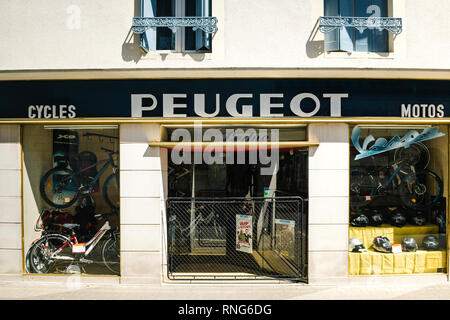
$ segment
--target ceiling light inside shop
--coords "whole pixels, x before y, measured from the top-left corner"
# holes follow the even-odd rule
[[[60,130],[82,130],[103,129],[117,129],[119,125],[46,125],[45,124],[44,129],[53,130],[55,129]]]
[[[171,124],[173,125],[162,125],[162,127],[167,128],[192,128],[197,127],[218,128],[256,128],[254,127],[261,128],[303,128],[307,127],[307,124],[230,124],[204,124],[200,123],[198,124],[183,124],[177,125]]]
[[[431,125],[356,125],[361,129],[400,129],[398,130],[405,129],[409,129],[407,130],[414,129],[425,129],[431,127]]]

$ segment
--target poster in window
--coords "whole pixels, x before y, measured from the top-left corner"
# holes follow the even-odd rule
[[[279,254],[285,257],[291,259],[295,259],[295,221],[291,220],[279,219],[275,219],[275,232],[276,238],[275,247]]]
[[[247,253],[252,253],[252,216],[244,215],[236,215],[236,227],[237,231],[236,236],[236,250]]]

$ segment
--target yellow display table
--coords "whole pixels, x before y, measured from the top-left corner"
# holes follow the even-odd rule
[[[372,248],[373,239],[377,236],[384,236],[388,238],[391,243],[401,243],[404,237],[413,237],[417,242],[420,247],[423,238],[427,235],[433,234],[438,235],[438,226],[432,224],[423,226],[415,226],[407,225],[401,228],[388,225],[383,225],[379,227],[349,227],[349,238],[355,238],[359,239],[367,250],[367,252],[355,253],[349,251],[349,275],[397,274],[428,273],[442,272],[447,266],[447,258],[446,251],[431,251],[417,250],[416,252],[386,253],[375,252]]]
[[[372,250],[368,250],[367,252],[355,253],[349,251],[349,275],[362,275],[385,274],[401,274],[424,273],[433,273],[442,272],[441,268],[446,268],[446,251],[429,251],[417,250],[416,252],[388,253],[384,253],[376,252]]]

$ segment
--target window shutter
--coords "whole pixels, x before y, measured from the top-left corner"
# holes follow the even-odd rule
[[[369,39],[370,35],[369,35],[371,30],[367,29],[361,32],[355,28],[355,50],[362,52],[369,52]],[[355,2],[355,16],[360,17],[367,17],[373,14],[367,12],[368,8],[371,4],[372,0],[359,0]]]
[[[330,32],[325,33],[324,36],[324,50],[327,51],[337,51],[340,49],[339,42],[339,33],[340,31],[341,30],[337,29]],[[324,15],[327,16],[339,16],[339,0],[324,0]]]
[[[148,52],[149,50],[156,51],[156,29],[150,28],[140,36],[140,44],[141,48]],[[156,17],[156,0],[141,0],[141,17]]]
[[[372,52],[389,52],[388,46],[388,42],[389,36],[387,30],[370,29],[369,46],[369,50]],[[372,0],[372,5],[377,5],[380,9],[380,17],[387,17],[388,15],[387,0]]]
[[[196,50],[201,50],[210,49],[210,35],[207,33],[197,28],[196,33]],[[210,0],[196,0],[196,15],[206,17],[210,16],[210,11],[211,7],[210,4]]]
[[[348,52],[352,52],[354,49],[353,42],[354,28],[350,27],[351,28],[341,28],[339,33],[340,45],[340,50]],[[350,17],[354,16],[353,9],[353,0],[339,0],[339,8],[340,16],[345,17]]]

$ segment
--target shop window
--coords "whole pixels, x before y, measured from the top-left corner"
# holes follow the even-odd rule
[[[212,33],[204,31],[214,26],[207,19],[197,26],[198,20],[193,18],[211,18],[211,0],[141,0],[141,9],[143,18],[160,18],[162,19],[153,21],[155,27],[146,30],[141,36],[141,46],[145,51],[169,50],[179,52],[211,52]],[[184,20],[179,20],[179,18],[188,18]],[[207,24],[207,29],[202,27]]]
[[[308,150],[304,147],[272,146],[268,148],[269,161],[259,153],[258,146],[269,141],[289,142],[306,140],[306,127],[300,126],[282,128],[209,126],[204,128],[166,128],[168,141],[185,141],[195,137],[204,141],[242,142],[249,143],[227,149],[212,148],[206,144],[187,145],[185,149],[170,148],[168,155],[168,191],[167,210],[168,232],[168,270],[170,279],[181,279],[187,273],[205,278],[220,273],[222,277],[236,278],[244,273],[249,277],[277,277],[306,279],[306,201],[308,194]],[[210,154],[215,161],[209,162]]]
[[[356,275],[435,273],[447,272],[447,252],[446,227],[448,188],[448,134],[446,126],[393,126],[354,126],[351,131],[350,188],[349,275]]]
[[[120,275],[119,193],[119,175],[118,130],[116,126],[48,126],[26,125],[22,127],[23,137],[23,216],[25,272],[35,274],[75,274]]]
[[[389,52],[389,39],[388,32],[385,28],[374,27],[370,25],[370,19],[366,23],[361,19],[357,26],[346,27],[342,26],[330,32],[325,32],[325,51],[368,52]],[[388,17],[388,0],[324,0],[324,11],[325,17],[355,17],[359,18],[376,17]]]

